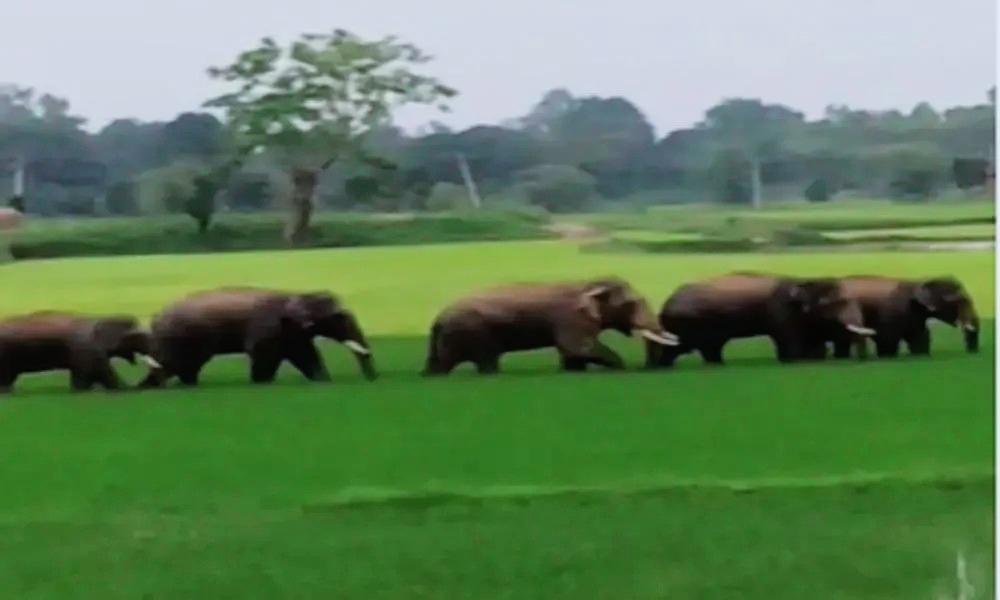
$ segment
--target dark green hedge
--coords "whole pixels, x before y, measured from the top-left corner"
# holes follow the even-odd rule
[[[199,234],[191,219],[170,218],[95,219],[75,222],[64,226],[39,224],[16,234],[10,246],[10,254],[17,260],[64,257],[218,252],[278,249],[289,248],[282,235],[283,223],[279,215],[263,216],[229,216],[221,218],[204,234]],[[299,248],[320,248],[399,245],[454,242],[544,239],[554,235],[544,229],[545,219],[534,215],[514,213],[419,215],[402,218],[381,218],[366,216],[319,216],[314,219],[308,238]]]

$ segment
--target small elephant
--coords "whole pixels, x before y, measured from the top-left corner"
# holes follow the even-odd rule
[[[844,295],[857,301],[862,308],[865,324],[878,332],[873,339],[878,357],[889,358],[898,356],[901,342],[905,343],[911,355],[930,355],[931,337],[927,322],[933,318],[963,330],[965,346],[968,353],[976,353],[979,349],[979,320],[972,299],[959,281],[953,277],[940,277],[922,280],[912,280],[866,275],[845,277],[838,280]],[[819,338],[811,341],[812,352],[825,354],[827,342],[832,341],[834,348],[833,357],[841,359],[850,357],[851,345],[839,330],[826,330]]]
[[[247,354],[251,358],[250,378],[253,383],[273,383],[280,365],[285,359],[311,381],[328,381],[330,376],[313,340],[317,335],[338,341],[353,352],[365,377],[371,381],[377,377],[370,348],[354,315],[334,296],[326,292],[296,293],[248,287],[228,287],[194,293],[169,306],[155,318],[152,324],[153,352],[160,365],[150,371],[140,388],[162,388],[174,375],[186,386],[196,386],[203,366],[216,355]]]
[[[839,287],[833,279],[805,279],[756,273],[738,272],[687,284],[677,289],[665,302],[659,315],[660,326],[679,335],[680,345],[669,348],[647,343],[646,369],[671,368],[679,356],[697,350],[707,364],[723,365],[723,348],[732,339],[768,336],[773,340],[778,361],[788,363],[806,359],[805,342],[810,329],[832,324],[863,346],[865,336],[875,333],[864,325],[859,305],[841,296]]]
[[[584,371],[590,363],[616,370],[624,369],[624,362],[618,354],[597,339],[602,330],[614,329],[625,335],[637,334],[655,343],[669,346],[678,344],[677,337],[661,328],[646,301],[621,278],[610,277],[590,281],[543,284],[520,284],[496,288],[459,300],[443,310],[432,324],[424,376],[447,375],[462,362],[473,362],[480,374],[499,373],[500,358],[505,353],[555,347],[560,355],[562,369],[566,371]]]
[[[69,369],[72,391],[87,391],[97,384],[110,391],[123,389],[125,385],[110,363],[111,358],[122,358],[135,365],[137,355],[152,367],[159,365],[150,356],[150,334],[141,328],[137,319],[130,316],[89,317],[70,313],[53,311],[41,311],[0,320],[0,393],[10,393],[20,374]]]

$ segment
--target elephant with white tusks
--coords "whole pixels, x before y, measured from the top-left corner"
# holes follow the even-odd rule
[[[730,340],[763,336],[771,337],[779,362],[792,363],[811,358],[805,350],[812,331],[831,329],[843,334],[843,339],[864,348],[865,339],[877,333],[865,324],[859,304],[843,294],[836,280],[829,278],[801,278],[753,272],[735,272],[686,284],[677,289],[664,303],[659,315],[659,323],[679,335],[682,343],[675,348],[662,348],[654,344],[647,344],[647,369],[672,368],[680,355],[697,351],[706,364],[724,365],[723,350]]]
[[[931,336],[927,324],[930,319],[938,320],[961,330],[967,353],[978,353],[980,325],[973,301],[963,285],[955,277],[938,277],[926,279],[903,279],[881,276],[862,275],[839,278],[838,283],[843,295],[856,301],[861,307],[866,325],[877,330],[873,340],[878,358],[898,357],[901,343],[905,343],[911,355],[926,356],[930,354]],[[833,342],[835,359],[850,358],[851,344],[840,331],[831,330],[810,341],[810,353],[826,355],[826,342]]]
[[[202,367],[216,355],[247,354],[251,359],[250,376],[252,383],[273,383],[280,364],[286,360],[311,381],[328,381],[330,376],[313,340],[317,335],[340,342],[354,354],[365,377],[373,381],[377,376],[370,347],[354,315],[332,294],[320,291],[298,293],[247,287],[229,287],[199,292],[186,297],[168,307],[154,319],[151,327],[154,356],[160,365],[151,369],[140,388],[160,388],[174,375],[186,386],[197,385]]]
[[[654,343],[670,346],[678,344],[677,336],[663,330],[645,299],[636,293],[626,281],[614,276],[588,281],[541,284],[517,284],[491,289],[459,300],[444,309],[435,320],[431,329],[427,360],[423,375],[428,376],[448,375],[459,363],[473,362],[480,374],[498,373],[501,356],[505,353],[555,347],[560,356],[562,369],[566,371],[584,371],[590,363],[617,370],[626,368],[621,357],[597,338],[603,330],[616,330],[625,335],[635,334]]]
[[[87,391],[97,384],[109,391],[118,391],[126,387],[111,364],[111,358],[122,358],[135,365],[137,356],[153,367],[160,366],[151,356],[151,340],[149,332],[141,328],[137,318],[130,316],[113,316],[95,317],[56,311],[40,311],[12,317],[0,321],[0,393],[10,393],[18,377],[23,374],[65,369],[69,371],[72,391]]]

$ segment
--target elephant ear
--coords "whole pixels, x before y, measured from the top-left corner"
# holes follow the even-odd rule
[[[318,321],[343,312],[338,299],[328,292],[316,291],[294,295],[286,301],[282,317],[285,321],[294,323],[305,330],[310,327]]]
[[[828,280],[811,280],[799,283],[795,287],[795,292],[794,301],[801,305],[803,312],[808,313],[814,312],[818,309],[824,309],[837,302],[841,299],[839,288],[835,282]]]
[[[916,287],[913,296],[913,301],[922,306],[929,312],[936,312],[937,308],[933,292],[927,284],[921,284]]]
[[[600,322],[602,318],[601,304],[608,301],[612,294],[612,287],[605,285],[597,285],[588,288],[582,293],[578,303],[578,308],[591,319]]]
[[[798,307],[804,312],[809,312],[812,307],[804,284],[799,282],[789,284],[785,291],[786,297],[789,302]]]

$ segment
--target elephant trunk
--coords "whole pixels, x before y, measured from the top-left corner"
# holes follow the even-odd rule
[[[978,353],[979,349],[979,321],[978,316],[975,311],[970,302],[963,302],[959,309],[956,325],[962,328],[966,350],[970,353]]]
[[[362,331],[355,321],[351,319],[349,324],[347,337],[341,343],[346,347],[352,351],[355,356],[363,376],[370,381],[374,381],[377,377],[372,354],[370,347]]]
[[[843,305],[839,312],[838,319],[840,322],[852,336],[854,345],[856,350],[856,356],[858,360],[865,360],[868,356],[867,338],[875,335],[876,332],[871,328],[865,327],[864,323],[863,312],[858,302],[851,300],[847,300]]]

